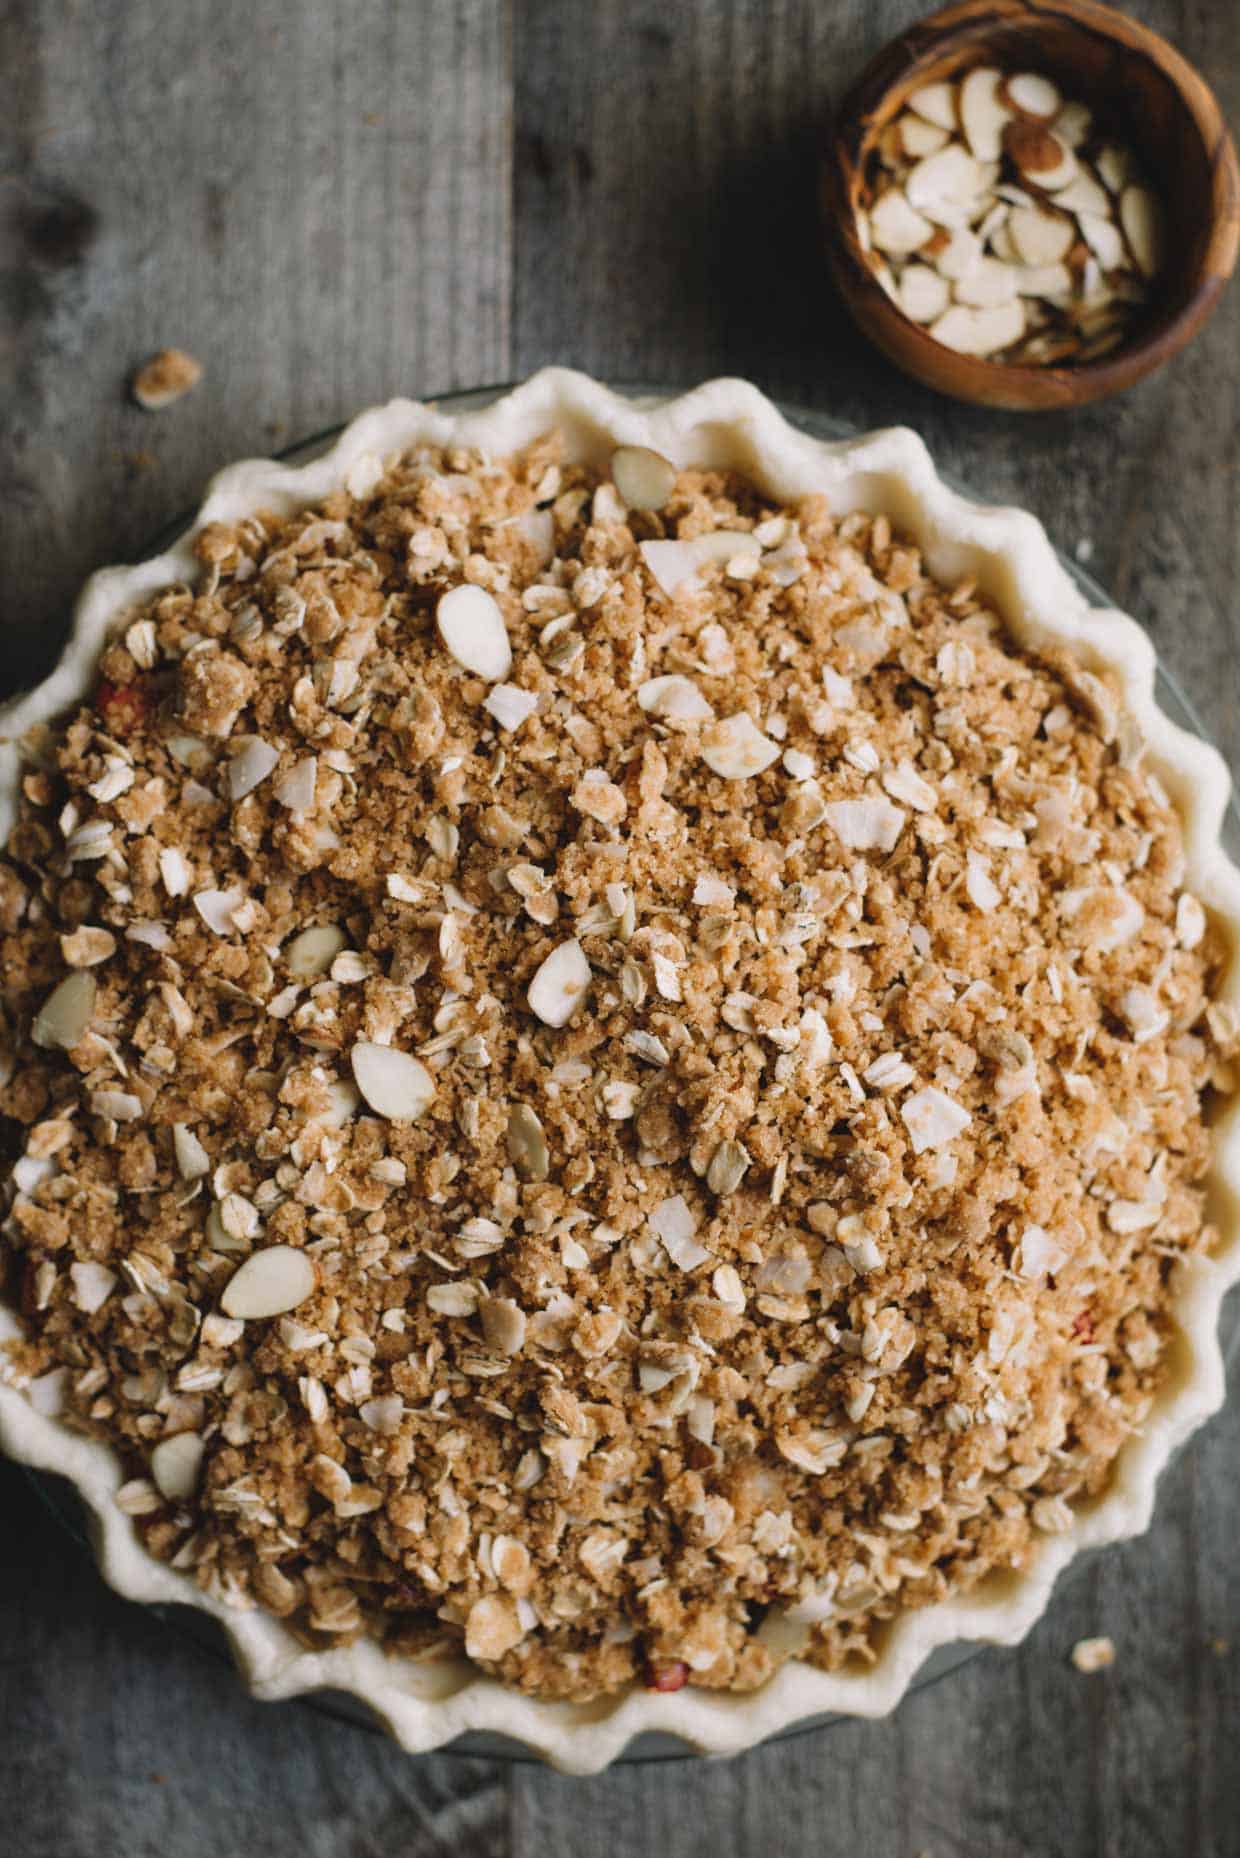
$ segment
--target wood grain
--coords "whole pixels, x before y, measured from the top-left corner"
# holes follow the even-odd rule
[[[1235,763],[1240,757],[1240,372],[1240,304],[1233,290],[1200,340],[1157,378],[1108,405],[1030,423],[944,401],[892,371],[857,334],[826,282],[815,216],[815,162],[825,111],[876,48],[916,16],[917,0],[529,0],[177,1],[12,0],[0,9],[0,353],[6,373],[0,537],[8,680],[51,660],[67,603],[84,571],[141,547],[221,461],[292,439],[378,398],[515,374],[555,357],[613,376],[685,381],[727,369],[861,424],[913,423],[946,466],[993,496],[1032,506],[1146,624]],[[1240,1400],[1234,1400],[1169,1472],[1151,1533],[1073,1576],[1024,1647],[985,1655],[879,1724],[850,1724],[720,1766],[683,1764],[580,1781],[445,1756],[419,1762],[302,1704],[257,1705],[196,1646],[108,1592],[13,1468],[0,1469],[0,1858],[476,1858],[916,1858],[1235,1858],[1240,1787]],[[1199,0],[1133,0],[1130,12],[1168,35],[1201,67],[1233,122],[1240,116],[1240,16]],[[143,417],[122,396],[129,367],[167,341],[187,346],[208,364],[202,388],[162,417]],[[1117,1641],[1115,1669],[1085,1680],[1066,1661],[1075,1638],[1100,1631]]]

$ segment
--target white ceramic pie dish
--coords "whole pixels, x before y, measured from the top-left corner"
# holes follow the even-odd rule
[[[307,1651],[272,1615],[228,1608],[148,1553],[113,1498],[124,1477],[114,1452],[61,1426],[45,1390],[0,1385],[0,1442],[12,1457],[71,1479],[88,1507],[100,1569],[113,1588],[135,1600],[193,1606],[218,1618],[253,1694],[276,1699],[328,1687],[360,1698],[409,1751],[422,1751],[481,1730],[512,1738],[566,1771],[588,1772],[606,1765],[636,1736],[658,1730],[709,1754],[734,1753],[805,1718],[832,1712],[877,1717],[893,1708],[932,1651],[962,1640],[1017,1642],[1043,1612],[1057,1575],[1078,1553],[1138,1533],[1148,1525],[1158,1475],[1175,1449],[1223,1401],[1224,1375],[1217,1334],[1222,1297],[1240,1274],[1240,1102],[1231,1103],[1218,1121],[1210,1212],[1221,1234],[1217,1250],[1179,1265],[1174,1310],[1180,1335],[1168,1358],[1168,1379],[1141,1433],[1125,1444],[1106,1495],[1077,1509],[1071,1531],[1046,1538],[1027,1572],[992,1576],[968,1595],[904,1615],[891,1626],[872,1671],[828,1673],[790,1659],[757,1694],[635,1691],[585,1704],[542,1702],[502,1687],[465,1662],[418,1664],[365,1641],[326,1652]],[[1218,753],[1170,721],[1156,706],[1154,649],[1135,621],[1090,605],[1061,566],[1039,522],[1024,512],[977,505],[944,484],[915,433],[894,428],[842,442],[823,442],[796,430],[754,387],[721,379],[658,405],[632,402],[579,374],[547,369],[491,405],[461,413],[401,400],[361,415],[323,456],[297,468],[266,460],[237,463],[214,478],[196,522],[237,520],[257,507],[291,510],[314,501],[375,461],[416,443],[467,444],[504,454],[557,424],[578,456],[603,463],[617,444],[647,444],[680,464],[735,466],[781,502],[819,490],[837,510],[883,511],[920,545],[931,573],[944,579],[974,574],[1022,647],[1070,646],[1087,667],[1107,667],[1119,679],[1128,712],[1185,825],[1186,883],[1225,929],[1232,953],[1221,996],[1240,1006],[1240,875],[1222,850],[1220,834],[1231,786]],[[85,696],[102,641],[125,610],[167,583],[191,578],[195,568],[184,537],[165,553],[135,567],[103,570],[86,583],[63,660],[41,687],[0,710],[0,829],[6,837],[13,821],[23,734]],[[0,1340],[20,1333],[17,1312],[0,1305]]]

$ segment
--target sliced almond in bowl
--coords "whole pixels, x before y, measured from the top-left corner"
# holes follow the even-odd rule
[[[1079,171],[1074,153],[1046,127],[1025,119],[1014,119],[1006,125],[1003,134],[1004,152],[1023,176],[1040,187],[1051,191],[1067,185]]]
[[[1163,243],[1163,218],[1160,203],[1149,189],[1137,185],[1129,185],[1124,189],[1119,202],[1120,225],[1137,267],[1144,278],[1151,278],[1159,268]]]
[[[1022,263],[1029,266],[1041,266],[1055,264],[1065,259],[1075,241],[1076,231],[1073,221],[1064,214],[1036,207],[1013,206],[1007,224],[1013,246]]]
[[[1021,300],[1014,296],[1011,301],[990,308],[980,309],[961,304],[953,305],[930,329],[929,333],[937,340],[958,352],[984,358],[995,355],[1019,341],[1025,330],[1025,312]]]
[[[910,264],[903,269],[896,292],[896,299],[905,315],[915,322],[925,324],[933,322],[949,305],[951,293],[949,283],[939,271],[923,264]]]
[[[948,130],[929,122],[910,111],[903,115],[893,127],[900,150],[908,160],[917,160],[935,152],[945,144],[948,138]]]
[[[869,213],[870,231],[874,246],[893,257],[918,251],[931,237],[934,229],[932,223],[913,208],[904,192],[898,188],[891,188],[878,199]]]
[[[1024,72],[1009,76],[1003,87],[1006,100],[1012,109],[1025,116],[1048,123],[1059,114],[1062,102],[1059,90],[1052,80],[1040,73]]]
[[[922,86],[910,93],[908,100],[908,107],[925,121],[949,132],[955,130],[958,124],[955,87],[949,82],[937,82]]]
[[[958,303],[981,309],[990,308],[1010,302],[1017,293],[1017,273],[1015,267],[991,257],[983,257],[955,284],[953,293]]]
[[[1002,95],[1003,81],[1001,71],[988,67],[980,67],[969,72],[959,87],[959,110],[961,126],[970,151],[979,161],[998,161],[1002,148],[1002,132],[1013,111]]]

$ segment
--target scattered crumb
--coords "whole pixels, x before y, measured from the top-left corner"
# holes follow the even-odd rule
[[[1081,1639],[1072,1648],[1071,1661],[1075,1668],[1082,1673],[1093,1674],[1111,1666],[1115,1660],[1115,1646],[1108,1636]]]
[[[159,411],[180,399],[197,385],[203,374],[202,366],[194,357],[179,349],[162,349],[148,359],[135,373],[131,385],[133,400],[146,411]]]

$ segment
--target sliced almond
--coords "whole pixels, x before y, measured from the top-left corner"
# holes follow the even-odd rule
[[[909,108],[925,121],[949,132],[955,131],[957,124],[956,95],[955,88],[950,82],[937,82],[922,86],[910,93],[907,102]]]
[[[528,1105],[519,1102],[510,1110],[506,1132],[506,1141],[509,1158],[525,1179],[534,1181],[547,1180],[550,1169],[550,1157],[543,1126],[536,1112]]]
[[[761,546],[750,531],[712,531],[691,540],[657,540],[640,543],[639,550],[648,568],[663,591],[670,594],[705,567],[721,562],[725,563],[742,556],[760,556]]]
[[[977,160],[960,143],[951,143],[940,150],[916,163],[907,177],[904,191],[913,210],[931,212],[943,204],[964,208],[977,197],[984,185],[984,176]]]
[[[952,306],[930,329],[931,337],[957,352],[983,357],[997,354],[1019,340],[1025,331],[1025,312],[1021,300],[1017,297],[1008,302],[988,309],[978,309],[959,304]]]
[[[259,736],[247,738],[229,762],[227,773],[229,796],[235,803],[253,791],[273,772],[279,761],[279,751]]]
[[[197,1432],[187,1431],[161,1440],[153,1449],[150,1460],[151,1477],[162,1495],[171,1501],[182,1501],[192,1496],[198,1485],[205,1447],[202,1437]]]
[[[78,1044],[86,1031],[94,1011],[97,995],[97,985],[92,973],[79,969],[71,973],[49,994],[32,1023],[30,1037],[35,1044],[45,1049],[56,1048],[70,1050]]]
[[[1085,143],[1089,136],[1092,125],[1092,113],[1086,104],[1070,100],[1062,106],[1052,125],[1056,135],[1065,145],[1075,150]]]
[[[683,722],[713,721],[715,712],[694,681],[682,674],[669,674],[645,680],[638,688],[636,694],[638,705],[645,712],[664,720]]]
[[[295,936],[283,951],[287,970],[298,979],[312,979],[328,973],[336,957],[347,945],[347,935],[338,926],[329,924],[310,927]]]
[[[1147,189],[1137,184],[1125,188],[1120,198],[1119,215],[1123,233],[1138,269],[1146,279],[1153,277],[1160,267],[1163,243],[1163,218],[1159,200]]]
[[[262,1320],[291,1311],[313,1294],[317,1282],[314,1263],[305,1251],[284,1245],[269,1246],[250,1255],[230,1280],[221,1297],[221,1307],[225,1315],[243,1320]]]
[[[1062,106],[1061,94],[1052,80],[1039,73],[1026,72],[1013,75],[1006,80],[1005,89],[1006,98],[1011,107],[1024,116],[1047,122],[1056,117]]]
[[[958,104],[961,126],[970,151],[979,161],[997,161],[1001,152],[1003,127],[1010,117],[1011,111],[1001,93],[1003,81],[1001,71],[988,67],[978,67],[967,74],[960,87]]]
[[[1007,123],[1003,133],[1003,150],[1025,178],[1050,191],[1066,186],[1079,171],[1075,155],[1049,129],[1027,119],[1018,119]]]
[[[368,1106],[379,1115],[395,1123],[413,1121],[422,1116],[436,1095],[433,1076],[416,1057],[392,1047],[368,1041],[359,1041],[351,1048],[350,1061],[357,1087]]]
[[[1007,223],[1013,246],[1023,264],[1030,266],[1057,264],[1065,258],[1075,239],[1075,229],[1072,221],[1062,214],[1046,211],[1038,207],[1012,207]]]
[[[911,263],[904,268],[899,283],[898,302],[905,315],[915,322],[925,324],[932,322],[947,308],[950,300],[950,286],[940,272],[920,263]]]
[[[557,1028],[565,1025],[585,998],[592,980],[592,970],[579,942],[574,937],[560,944],[544,959],[529,984],[527,998],[532,1011],[545,1024]]]
[[[702,735],[701,757],[711,769],[725,779],[738,780],[750,778],[770,767],[780,754],[780,745],[760,731],[746,712],[741,712],[707,727]]]
[[[915,161],[935,152],[946,143],[949,133],[947,129],[931,123],[911,112],[907,112],[893,125],[896,140],[904,157],[910,161]]]
[[[484,1298],[477,1307],[485,1339],[489,1347],[504,1355],[516,1355],[524,1344],[527,1326],[525,1313],[513,1300],[506,1298]]]
[[[1079,224],[1082,237],[1104,271],[1119,269],[1125,261],[1125,248],[1122,235],[1112,220],[1090,213],[1080,213]]]
[[[1020,265],[1022,260],[1013,240],[1009,221],[1005,221],[992,235],[990,241],[990,254],[1006,263]]]
[[[1066,265],[1061,263],[1038,266],[1017,267],[1015,271],[1016,290],[1020,296],[1039,298],[1052,301],[1060,298],[1069,299],[1072,287],[1072,274]]]
[[[1017,294],[1015,268],[995,258],[985,256],[953,286],[953,294],[957,301],[978,308],[988,308],[1007,303]]]
[[[944,277],[953,282],[963,278],[982,257],[982,245],[978,233],[965,227],[953,231],[942,248],[934,256],[933,262],[936,270]]]
[[[512,665],[511,648],[503,615],[494,597],[483,588],[472,584],[463,584],[451,589],[440,598],[436,610],[436,624],[443,643],[452,658],[464,669],[494,683],[505,679]]]
[[[1107,144],[1099,149],[1094,164],[1104,186],[1113,194],[1121,194],[1132,177],[1132,158],[1125,149],[1113,144]]]
[[[1086,212],[1100,216],[1108,216],[1112,210],[1111,202],[1106,190],[1086,167],[1078,165],[1078,171],[1065,188],[1059,189],[1056,194],[1056,207],[1079,215]]]
[[[908,255],[920,249],[932,235],[933,227],[930,221],[912,207],[905,193],[898,186],[887,190],[872,207],[869,217],[870,233],[875,247],[891,256]]]
[[[631,509],[658,511],[665,507],[673,491],[677,475],[676,466],[656,451],[645,447],[627,446],[616,449],[611,458],[611,475],[617,491]]]

